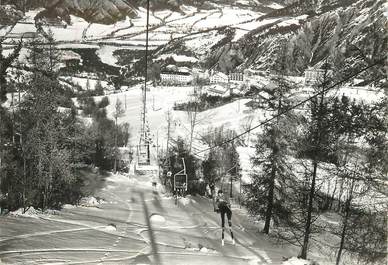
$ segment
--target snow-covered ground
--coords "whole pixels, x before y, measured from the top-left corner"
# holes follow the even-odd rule
[[[231,245],[227,234],[227,244],[222,248],[220,241],[219,217],[213,210],[212,201],[202,197],[187,197],[180,200],[177,206],[160,185],[153,192],[150,175],[137,176],[133,175],[111,175],[103,181],[104,187],[95,194],[82,200],[79,206],[65,205],[61,211],[42,213],[32,208],[24,214],[19,210],[5,217],[1,217],[0,258],[6,264],[64,264],[148,264],[152,262],[158,264],[261,264],[310,265],[309,261],[300,260],[294,257],[298,254],[298,249],[288,245],[280,246],[273,243],[271,239],[258,233],[260,223],[252,222],[245,209],[233,206],[233,224],[237,242],[236,246]],[[151,87],[147,94],[148,118],[155,143],[157,137],[162,149],[167,137],[166,113],[169,109],[172,113],[172,135],[188,138],[189,132],[188,116],[185,112],[172,110],[174,102],[188,100],[194,87]],[[254,126],[270,115],[260,110],[252,111],[245,106],[248,100],[241,99],[217,108],[211,109],[198,114],[198,124],[195,133],[198,137],[212,127],[222,126],[241,132],[249,120]],[[141,98],[141,85],[130,88],[128,91],[108,95],[111,104],[107,107],[108,115],[112,117],[116,100],[121,100],[126,114],[118,122],[129,122],[134,136],[131,140],[135,144],[138,140],[136,136],[140,126]],[[243,175],[243,183],[249,183],[249,177],[252,167],[249,160],[254,151],[246,134],[247,147],[238,147]],[[320,253],[314,249],[310,256],[321,264],[332,264],[332,256]],[[96,97],[97,102],[103,97]],[[206,147],[199,144],[199,149]],[[327,219],[328,223],[334,221]]]
[[[2,264],[171,264],[184,265],[197,264],[279,264],[291,265],[308,264],[294,258],[284,262],[284,259],[297,255],[297,250],[291,246],[277,246],[267,237],[257,232],[257,227],[250,221],[245,211],[237,206],[232,206],[233,214],[233,227],[237,245],[232,245],[229,233],[225,234],[226,244],[222,248],[221,241],[220,217],[214,212],[211,200],[201,197],[188,197],[179,200],[178,205],[174,204],[174,199],[162,193],[161,188],[153,192],[150,176],[112,175],[103,180],[105,186],[94,195],[105,202],[89,207],[72,207],[68,205],[53,215],[35,215],[34,218],[15,215],[1,216],[0,257]],[[329,264],[325,257],[322,258],[323,264]]]
[[[98,82],[98,79],[85,77],[71,76],[61,76],[60,75],[59,80],[66,81],[66,82],[77,86],[77,85],[81,87],[84,90],[89,90],[87,89],[94,90]],[[101,80],[100,79],[101,86],[107,91],[114,90],[114,89],[113,85],[110,85],[107,81]],[[89,81],[89,89],[87,84]]]
[[[188,101],[194,90],[193,86],[171,87],[162,86],[152,87],[150,84],[150,91],[147,92],[147,117],[149,124],[151,135],[155,144],[158,140],[161,149],[165,149],[167,138],[167,112],[170,111],[172,121],[170,131],[173,138],[181,137],[188,140],[190,133],[190,124],[188,114],[184,111],[173,111],[174,102],[183,102]],[[194,149],[200,151],[208,147],[200,141],[201,136],[205,134],[211,129],[223,126],[226,129],[230,129],[234,130],[238,133],[242,132],[248,117],[252,117],[252,126],[269,117],[269,114],[259,109],[254,111],[250,110],[245,104],[250,100],[246,99],[240,99],[217,108],[211,109],[197,114],[197,123],[194,135]],[[140,130],[141,120],[140,115],[142,108],[142,99],[141,84],[131,88],[127,91],[107,95],[111,104],[107,108],[108,116],[112,118],[115,110],[116,100],[120,100],[125,111],[123,116],[119,118],[119,123],[129,122],[133,137],[131,140],[132,144],[137,144],[138,140],[137,136]],[[98,102],[104,96],[99,96],[94,98]],[[252,139],[254,133],[261,132],[257,129],[252,135]]]

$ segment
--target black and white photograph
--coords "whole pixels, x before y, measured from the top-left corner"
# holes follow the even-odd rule
[[[388,238],[388,0],[0,0],[0,265],[333,265],[387,265]]]

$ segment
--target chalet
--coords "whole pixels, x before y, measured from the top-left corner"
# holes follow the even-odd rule
[[[191,73],[184,71],[162,71],[160,75],[161,81],[164,84],[189,84],[193,79]]]
[[[205,93],[209,95],[214,96],[226,97],[230,95],[230,89],[226,87],[219,85],[215,84],[217,85],[212,85],[206,88]]]
[[[58,17],[46,17],[45,19],[45,23],[51,27],[62,28],[67,28],[67,23],[62,21],[63,20],[56,18]]]
[[[78,54],[72,51],[68,50],[62,50],[61,53],[60,59],[62,63],[64,63],[66,67],[76,67],[80,65],[82,61],[81,56]]]

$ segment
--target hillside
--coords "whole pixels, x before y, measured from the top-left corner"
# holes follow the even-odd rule
[[[346,65],[346,69],[351,68],[356,69],[383,57],[387,48],[387,37],[383,29],[388,21],[384,13],[386,6],[383,1],[366,0],[356,1],[339,1],[298,1],[291,4],[246,21],[220,27],[209,32],[198,33],[193,36],[189,36],[172,41],[158,53],[174,50],[174,47],[178,47],[186,53],[199,57],[205,54],[202,61],[207,67],[215,67],[224,72],[234,71],[236,69],[277,70],[282,56],[288,58],[285,62],[289,74],[301,75],[307,67],[319,65],[326,60],[330,61],[335,70]],[[217,39],[216,43],[205,43],[205,41]],[[379,67],[381,79],[382,66]],[[373,44],[369,42],[372,38],[374,40]],[[199,45],[201,38],[203,45]]]
[[[69,264],[218,264],[273,264],[292,265],[343,264],[384,264],[386,259],[387,223],[388,122],[386,73],[382,62],[387,50],[388,3],[378,0],[154,0],[148,14],[145,0],[0,0],[0,217],[4,222],[4,235],[0,240],[0,263]],[[330,82],[337,82],[365,67],[375,65],[353,79],[332,87]],[[233,221],[228,220],[228,233],[225,240],[218,210],[230,220],[233,206]],[[218,201],[228,202],[222,193],[232,198],[232,204],[216,205]],[[325,79],[327,72],[334,80]]]

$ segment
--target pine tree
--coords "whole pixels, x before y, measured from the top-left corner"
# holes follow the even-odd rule
[[[352,179],[358,188],[352,192],[357,196],[353,196],[364,207],[351,207],[351,199],[345,207],[342,231],[343,235],[341,242],[342,248],[357,254],[360,261],[367,263],[385,263],[387,255],[387,232],[386,227],[387,221],[386,210],[387,212],[386,202],[388,195],[387,191],[388,157],[388,102],[386,93],[384,98],[377,104],[366,109],[365,114],[365,118],[362,124],[365,130],[360,138],[365,140],[362,143],[363,148],[359,151],[360,160],[358,169],[351,172],[357,177]],[[337,255],[338,265],[341,258],[340,248]],[[363,192],[360,195],[360,187]]]
[[[19,43],[16,47],[11,54],[6,57],[2,54],[2,49],[3,51],[2,45],[2,41],[0,38],[0,103],[5,101],[6,99],[6,95],[7,89],[6,91],[7,86],[6,77],[6,72],[17,59],[20,53],[20,51],[22,47],[22,42],[19,42]]]
[[[304,137],[303,143],[300,147],[299,155],[310,160],[311,166],[310,170],[311,176],[308,172],[306,184],[306,197],[307,201],[306,210],[304,219],[303,240],[300,257],[306,259],[309,246],[309,240],[311,236],[314,219],[314,213],[318,211],[316,207],[317,179],[318,169],[321,162],[334,163],[338,160],[333,148],[335,142],[334,131],[332,127],[329,113],[330,113],[326,88],[330,85],[330,81],[328,69],[326,68],[322,77],[314,87],[314,90],[320,94],[318,96],[311,100],[309,118],[306,131]]]
[[[216,152],[212,149],[209,153],[207,159],[202,162],[203,173],[206,184],[207,182],[210,186],[214,186],[217,181],[219,181],[219,177],[217,174],[217,165],[218,161],[217,160],[217,156]]]
[[[252,213],[261,215],[265,218],[264,233],[268,234],[270,229],[271,220],[275,219],[278,224],[282,220],[289,222],[290,211],[289,206],[284,203],[287,192],[288,179],[291,177],[288,171],[287,158],[289,151],[289,143],[290,139],[287,135],[292,131],[293,123],[291,118],[293,115],[291,111],[287,115],[279,117],[272,123],[265,127],[263,134],[259,138],[256,144],[256,152],[255,156],[252,160],[253,164],[261,170],[252,176],[253,182],[251,186],[247,191],[250,200],[248,207]],[[286,70],[286,46],[284,42],[280,47],[282,55],[277,65],[277,73],[271,77],[271,81],[268,86],[264,89],[270,96],[266,103],[268,110],[277,115],[289,108],[289,102],[288,97],[293,84],[285,78]]]
[[[336,99],[330,104],[332,121],[335,125],[334,128],[337,141],[335,148],[338,155],[336,165],[337,170],[336,175],[336,186],[339,184],[341,188],[338,190],[335,186],[335,191],[339,191],[337,201],[338,205],[337,211],[343,212],[342,225],[342,229],[340,233],[340,243],[335,264],[339,265],[342,253],[346,245],[346,241],[351,217],[354,213],[352,204],[354,199],[363,195],[364,191],[355,189],[358,186],[363,186],[364,182],[359,165],[364,151],[359,149],[356,144],[357,139],[365,134],[368,122],[367,112],[369,112],[368,107],[362,104],[357,104],[355,101],[351,102],[347,97],[343,96],[340,101]],[[327,202],[327,208],[333,204],[333,201]],[[335,197],[332,195],[331,200]],[[341,181],[338,184],[338,179]]]

